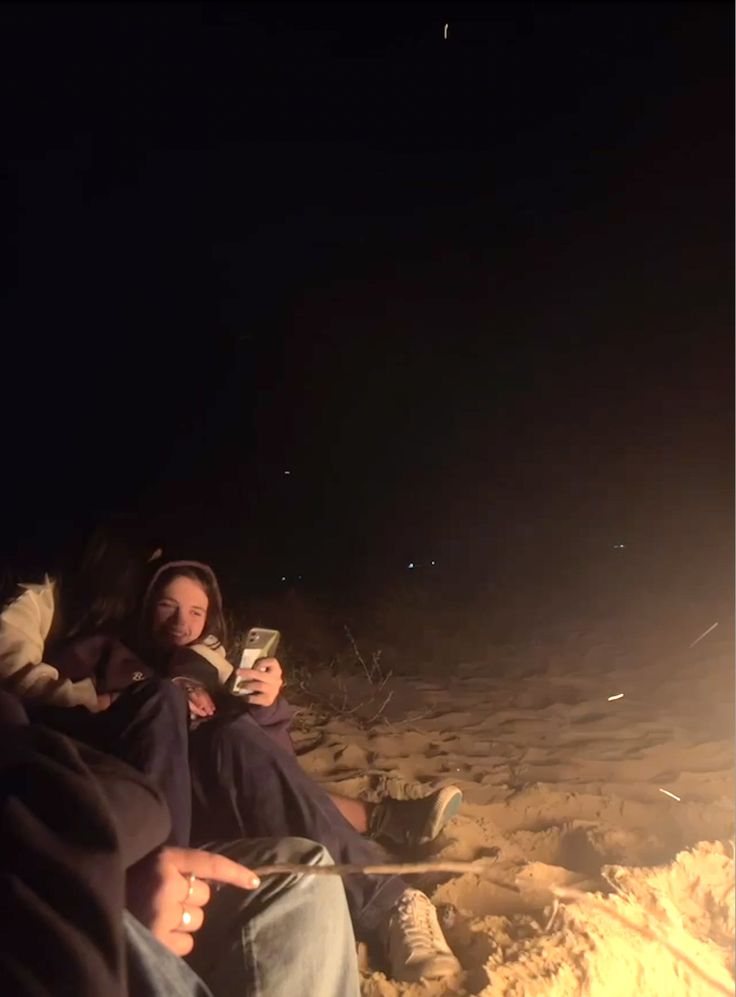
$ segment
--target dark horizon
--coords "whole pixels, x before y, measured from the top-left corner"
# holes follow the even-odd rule
[[[3,550],[43,550],[114,512],[128,512],[177,550],[210,559],[230,578],[247,574],[254,587],[275,588],[283,576],[350,592],[435,560],[448,590],[480,587],[509,565],[557,560],[561,576],[575,565],[606,565],[620,542],[639,564],[706,577],[731,572],[733,549],[733,11],[720,3],[603,4],[373,5],[8,5],[2,10],[5,91],[12,94],[5,190],[11,229],[7,285],[5,470]]]

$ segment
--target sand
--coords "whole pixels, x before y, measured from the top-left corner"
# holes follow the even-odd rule
[[[494,879],[519,887],[518,893],[472,875],[424,877],[420,884],[440,909],[448,939],[464,967],[463,977],[443,983],[399,984],[387,978],[375,962],[364,967],[361,990],[366,997],[405,995],[591,995],[595,997],[694,995],[733,992],[734,894],[733,649],[716,631],[694,648],[659,650],[645,640],[623,652],[614,643],[592,634],[576,634],[552,644],[492,649],[483,660],[457,664],[442,674],[403,670],[379,688],[362,674],[338,677],[316,672],[304,683],[316,707],[302,711],[295,734],[302,764],[329,790],[372,800],[386,792],[398,797],[422,795],[439,782],[452,782],[463,789],[465,804],[435,844],[434,857],[463,860],[495,855]],[[597,907],[578,899],[555,904],[554,887],[571,887],[597,899]],[[681,952],[677,956],[657,939],[663,936]]]

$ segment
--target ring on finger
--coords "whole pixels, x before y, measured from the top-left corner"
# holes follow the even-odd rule
[[[185,907],[187,906],[182,905],[182,913],[179,928],[184,930],[188,929],[191,925],[193,918],[192,913]]]

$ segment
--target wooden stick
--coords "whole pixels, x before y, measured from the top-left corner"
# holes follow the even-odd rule
[[[617,910],[610,904],[606,904],[587,893],[570,888],[552,887],[551,891],[555,897],[565,900],[571,900],[588,906],[630,928],[649,940],[657,942],[667,948],[674,957],[682,962],[694,973],[716,990],[732,997],[735,991],[713,977],[703,969],[685,952],[651,927],[638,924],[624,914]]]
[[[378,875],[408,875],[439,872],[452,872],[460,874],[473,873],[511,892],[520,893],[519,889],[511,884],[489,877],[488,872],[496,864],[495,860],[481,859],[472,861],[445,861],[421,863],[394,863],[371,865],[363,865],[351,864],[316,866],[286,863],[260,866],[251,870],[260,877],[275,875]]]
[[[286,863],[261,866],[251,870],[260,877],[279,875],[406,875],[438,872],[473,873],[501,888],[517,894],[523,892],[518,887],[489,876],[489,870],[496,864],[494,860],[480,859],[472,861],[445,861],[421,863],[391,863],[375,865],[338,865],[316,866]],[[647,939],[661,944],[694,973],[720,993],[733,997],[733,990],[713,977],[699,966],[690,956],[652,928],[640,925],[613,907],[584,892],[575,889],[551,886],[546,889],[556,898],[582,903],[623,924]]]

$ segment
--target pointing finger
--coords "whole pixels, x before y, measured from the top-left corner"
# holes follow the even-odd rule
[[[193,874],[198,878],[232,885],[246,889],[255,889],[260,885],[260,881],[251,870],[224,856],[200,850],[176,848],[172,847],[167,849],[168,857],[183,875]]]

